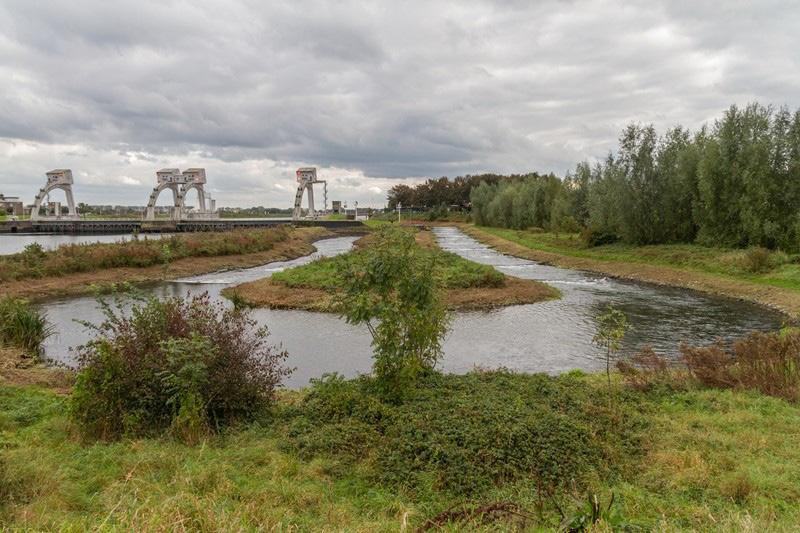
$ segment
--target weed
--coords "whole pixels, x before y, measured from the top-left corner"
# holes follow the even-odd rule
[[[632,402],[624,403],[627,392],[621,391],[623,402],[614,412],[605,407],[609,392],[572,376],[520,375],[502,371],[471,373],[463,376],[428,374],[400,404],[385,402],[375,393],[377,384],[372,377],[348,381],[334,375],[315,382],[301,403],[288,407],[281,413],[287,428],[282,431],[292,448],[304,458],[323,456],[339,462],[343,473],[358,468],[374,481],[394,487],[405,487],[423,495],[430,491],[463,496],[480,497],[495,487],[502,487],[527,478],[543,497],[586,485],[593,477],[621,471],[627,458],[636,457],[639,447],[637,432],[643,423]]]
[[[60,276],[66,274],[121,267],[135,267],[139,268],[160,265],[166,270],[170,263],[186,257],[219,256],[260,252],[272,249],[276,243],[284,241],[288,238],[290,230],[282,227],[256,230],[240,230],[228,232],[181,235],[158,240],[137,238],[115,243],[68,244],[47,252],[37,243],[29,244],[23,252],[0,257],[0,282],[48,276]]]
[[[681,353],[692,375],[703,385],[720,388],[737,388],[758,390],[764,394],[783,398],[792,401],[800,401],[800,333],[790,332],[784,334],[756,332],[727,346],[721,342],[705,347],[681,346]]]
[[[742,269],[749,273],[758,274],[768,272],[781,265],[788,262],[788,256],[782,252],[774,252],[762,247],[752,247],[745,250],[741,258]]]
[[[0,301],[0,344],[12,345],[24,349],[29,356],[37,356],[41,354],[43,342],[53,334],[53,329],[41,312],[25,300],[2,297]]]
[[[114,438],[124,435],[151,435],[169,430],[190,442],[198,440],[208,428],[215,429],[253,418],[272,404],[275,390],[289,371],[281,365],[288,354],[267,344],[267,328],[256,328],[256,323],[245,311],[225,309],[220,303],[211,303],[208,294],[189,298],[149,299],[134,305],[127,314],[104,303],[106,320],[95,328],[97,337],[77,350],[80,371],[71,401],[70,411],[85,437]]]

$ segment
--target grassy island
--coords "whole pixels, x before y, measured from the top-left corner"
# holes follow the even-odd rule
[[[417,231],[415,238],[421,254],[433,264],[431,274],[444,293],[445,304],[451,309],[485,309],[502,306],[536,302],[557,297],[558,290],[540,282],[507,276],[488,265],[481,265],[440,249],[435,243],[430,231]],[[344,278],[372,242],[372,236],[368,235],[356,242],[355,248],[352,252],[318,260],[274,274],[269,278],[242,284],[225,290],[223,294],[249,306],[291,309],[300,309],[327,312],[335,311]]]

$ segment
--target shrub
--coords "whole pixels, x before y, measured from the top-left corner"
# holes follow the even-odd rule
[[[651,347],[647,347],[640,352],[633,355],[630,359],[617,362],[617,368],[622,375],[628,385],[637,390],[644,391],[656,389],[671,389],[680,388],[685,380],[681,377],[681,372],[664,356],[657,354]]]
[[[620,240],[618,235],[607,231],[590,228],[585,228],[581,233],[581,238],[584,244],[588,247],[596,247],[615,243]]]
[[[253,417],[270,406],[276,389],[289,371],[281,365],[288,354],[266,343],[268,335],[266,327],[258,328],[246,310],[226,309],[219,303],[211,303],[208,294],[189,298],[150,299],[134,304],[128,314],[104,302],[105,320],[100,326],[93,326],[97,334],[93,340],[78,349],[79,373],[70,406],[71,416],[86,437],[114,438],[124,435],[153,435],[169,430],[188,441],[194,441],[207,430],[213,430]]]
[[[624,390],[620,393],[621,405],[612,411],[606,407],[609,391],[574,376],[527,375],[500,371],[455,375],[427,374],[401,403],[385,402],[375,392],[380,386],[374,378],[363,377],[349,381],[333,375],[314,382],[303,401],[282,411],[290,448],[306,459],[321,455],[338,462],[341,473],[363,472],[375,482],[418,491],[443,491],[448,494],[479,497],[496,487],[531,479],[543,496],[585,487],[597,476],[619,472],[626,460],[635,458],[640,449],[639,435],[643,419],[636,410],[637,405]]]
[[[442,353],[441,342],[449,324],[449,316],[440,298],[437,283],[432,275],[436,262],[436,255],[423,253],[410,232],[390,226],[383,226],[376,233],[375,243],[352,257],[344,278],[344,293],[341,304],[342,314],[350,324],[366,324],[372,337],[373,357],[373,371],[384,388],[384,393],[399,399],[418,376],[434,368]]]
[[[800,400],[800,333],[791,331],[785,334],[771,333],[754,333],[727,346],[721,342],[705,347],[681,346],[682,356],[691,374],[702,384],[710,387],[751,389],[760,391],[761,393],[794,401]]]
[[[789,261],[789,257],[784,252],[774,252],[762,247],[752,247],[743,252],[741,263],[742,267],[745,271],[756,274],[768,272]]]
[[[43,342],[53,333],[52,326],[48,324],[45,316],[35,308],[26,300],[3,297],[0,301],[0,344],[12,345],[24,349],[29,355],[36,356],[41,354]]]

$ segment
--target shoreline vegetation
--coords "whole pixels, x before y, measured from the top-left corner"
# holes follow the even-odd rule
[[[434,256],[437,267],[434,275],[438,277],[443,291],[443,302],[449,310],[485,310],[505,306],[534,303],[559,297],[558,290],[538,281],[522,279],[502,274],[491,266],[477,264],[450,253],[444,252],[438,247],[430,230],[414,230],[416,244],[427,253]],[[351,258],[372,244],[374,235],[370,234],[356,241],[353,251],[331,258],[325,258],[278,273],[270,277],[224,289],[222,294],[237,303],[253,307],[265,307],[275,309],[296,309],[319,312],[337,312],[341,296],[341,274],[346,270]]]
[[[442,310],[438,302],[419,298],[415,283],[433,285],[434,276],[420,275],[415,265],[433,265],[424,233],[416,245],[408,232],[392,230],[405,246],[370,245],[368,236],[359,245],[375,265],[408,257],[378,289],[348,293],[369,295],[365,311],[384,306],[374,348],[373,374],[350,379],[335,374],[322,376],[300,391],[279,390],[287,354],[246,309],[225,307],[205,297],[139,300],[131,314],[106,307],[106,321],[95,329],[95,338],[79,349],[79,373],[39,367],[33,354],[48,328],[36,309],[24,301],[7,299],[0,309],[2,343],[16,346],[0,352],[0,523],[13,530],[135,530],[492,531],[615,531],[619,530],[792,531],[800,520],[797,435],[800,424],[800,332],[756,333],[727,346],[681,347],[684,368],[677,368],[650,351],[622,360],[610,376],[572,371],[557,376],[477,369],[461,375],[439,373],[424,357],[439,358],[438,340],[395,350],[396,342],[428,335],[427,309]],[[417,305],[410,321],[396,311]],[[386,388],[386,377],[396,377],[399,389]],[[410,280],[412,290],[390,290]]]
[[[792,317],[800,314],[800,268],[793,264],[788,264],[781,268],[760,273],[748,272],[746,251],[703,247],[696,245],[653,245],[640,247],[616,244],[589,248],[585,247],[576,235],[558,234],[480,226],[458,223],[458,227],[474,238],[502,253],[555,266],[604,274],[612,277],[692,290],[749,301],[769,307]]]
[[[120,283],[145,284],[213,272],[258,266],[273,262],[294,259],[314,252],[313,241],[340,235],[322,227],[292,228],[276,228],[215,233],[198,233],[175,236],[167,239],[128,241],[124,243],[102,243],[67,245],[48,252],[36,247],[21,253],[0,257],[0,268],[7,268],[0,282],[0,292],[5,296],[38,300],[68,296],[78,296],[111,289]],[[126,251],[130,258],[120,265],[120,258],[114,259],[116,265],[103,259],[121,254]],[[67,265],[62,270],[57,269],[61,265]]]

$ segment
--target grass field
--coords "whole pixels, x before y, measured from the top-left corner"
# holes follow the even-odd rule
[[[552,504],[537,497],[534,478],[512,466],[525,456],[501,456],[524,444],[492,439],[516,434],[527,416],[567,414],[555,425],[579,432],[599,430],[608,414],[604,378],[574,373],[558,378],[500,373],[481,373],[464,376],[445,376],[429,381],[410,404],[398,407],[377,402],[358,382],[343,382],[284,395],[273,416],[191,447],[167,438],[81,443],[65,414],[65,398],[42,388],[0,386],[0,430],[3,446],[0,456],[0,519],[11,529],[86,530],[233,530],[396,531],[417,526],[451,506],[513,501],[532,515],[528,530],[554,530],[561,520]],[[616,501],[606,519],[617,528],[630,524],[646,530],[793,531],[800,520],[800,486],[795,475],[800,469],[800,450],[797,445],[800,410],[797,405],[752,393],[690,388],[678,391],[645,392],[619,390],[616,409],[626,415],[613,434],[597,434],[590,447],[595,455],[584,455],[575,487],[561,490],[557,500],[564,513],[581,515],[586,494],[596,494],[605,507],[614,493]],[[502,519],[484,529],[494,531],[510,528]]]

